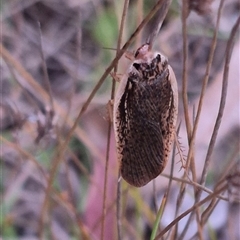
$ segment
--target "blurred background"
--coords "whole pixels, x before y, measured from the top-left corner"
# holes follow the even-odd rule
[[[1,135],[0,165],[1,211],[0,238],[5,239],[100,239],[103,210],[103,194],[106,189],[106,215],[104,227],[104,239],[117,239],[117,227],[116,208],[118,173],[119,164],[116,157],[113,132],[111,130],[107,186],[103,186],[107,151],[108,127],[110,116],[107,105],[111,97],[112,78],[108,77],[96,94],[77,125],[63,154],[59,154],[62,146],[83,105],[100,78],[115,56],[124,1],[100,0],[3,0],[0,7],[1,13],[1,80],[0,125]],[[197,179],[200,178],[219,108],[227,41],[239,14],[240,4],[238,0],[227,0],[223,7],[218,34],[216,47],[197,132],[194,151]],[[239,185],[240,169],[239,138],[240,134],[239,113],[240,94],[239,79],[239,33],[235,41],[229,69],[228,89],[225,110],[208,171],[206,186],[212,190],[228,166],[238,166],[233,173],[235,187]],[[188,33],[188,82],[189,114],[194,121],[210,51],[219,7],[219,1],[204,1],[200,3],[196,0],[189,5],[189,15],[187,21]],[[170,159],[163,175],[155,179],[155,193],[152,182],[140,189],[129,187],[124,181],[122,188],[122,226],[124,239],[149,239],[155,217],[153,204],[154,192],[157,197],[158,206],[169,181],[170,168],[174,167],[174,176],[180,178],[185,174],[178,154],[173,165]],[[166,55],[176,75],[179,87],[179,114],[178,121],[181,125],[178,136],[183,155],[187,156],[188,144],[182,104],[182,75],[183,61],[182,48],[183,44],[181,14],[182,1],[173,0],[159,35],[155,40],[154,49]],[[239,195],[233,194],[232,201],[220,200],[209,218],[208,226],[204,231],[204,239],[239,239],[239,206]],[[123,34],[122,46],[156,2],[131,0],[129,6]],[[174,181],[170,191],[170,196],[161,223],[161,229],[174,219],[174,212],[180,182]],[[143,30],[129,50],[133,52],[145,42],[152,29],[154,18]],[[193,188],[187,190],[180,212],[188,209],[194,203]],[[118,66],[118,72],[123,75],[131,61],[122,56]],[[194,222],[182,239],[190,239],[198,229]],[[179,233],[185,228],[185,218],[179,225]],[[52,178],[53,182],[51,189],[47,181]],[[233,188],[229,190],[231,194],[236,192]]]

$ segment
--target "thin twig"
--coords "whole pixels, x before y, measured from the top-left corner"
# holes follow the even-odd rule
[[[220,104],[218,113],[212,136],[210,142],[206,157],[201,179],[200,184],[204,184],[205,180],[206,180],[207,170],[210,163],[211,156],[213,151],[217,136],[220,126],[225,106],[227,94],[228,86],[228,82],[229,66],[233,49],[235,41],[236,34],[240,24],[240,15],[237,20],[232,29],[229,39],[227,43],[226,51],[226,55],[224,69],[222,86],[222,90]]]
[[[143,0],[139,0],[136,2],[137,8],[137,25],[139,25],[143,19]],[[142,38],[143,32],[141,31],[136,38],[135,45],[135,49],[137,49],[142,43]]]
[[[206,192],[210,194],[214,192],[213,191],[203,186],[196,182],[186,180],[182,178],[173,177],[172,175],[172,177],[168,175],[163,173],[160,175],[167,178],[171,178],[169,177],[173,178],[171,179],[178,182],[184,182],[186,184],[194,186],[197,188],[201,189],[201,190]],[[225,197],[221,195],[219,195],[216,197],[222,200],[227,201],[228,201],[228,198]]]
[[[169,195],[170,195],[170,191],[172,184],[173,179],[174,165],[174,161],[176,154],[176,150],[177,148],[179,153],[181,156],[181,151],[182,150],[178,149],[177,144],[178,146],[178,141],[177,137],[179,133],[181,125],[181,121],[176,132],[174,137],[175,139],[173,147],[172,158],[171,164],[170,175],[168,183],[168,186],[166,192],[166,203],[167,203]],[[167,204],[165,204],[163,209],[163,213],[161,214],[164,214],[164,211]],[[170,233],[170,231],[168,235],[172,234]],[[169,239],[169,236],[168,237]]]
[[[220,103],[219,110],[214,128],[212,136],[210,142],[203,170],[201,179],[200,184],[204,184],[206,180],[207,171],[210,161],[211,157],[217,137],[218,131],[220,127],[221,122],[225,105],[227,95],[228,83],[229,66],[233,49],[235,41],[236,34],[240,24],[240,16],[239,16],[231,31],[231,33],[229,39],[227,43],[226,51],[226,55],[224,69],[222,87],[222,91]],[[202,225],[205,224],[208,218],[213,210],[217,204],[219,200],[216,200],[216,198],[214,198],[207,209],[203,212],[202,217]]]
[[[188,141],[190,141],[191,133],[191,128],[190,119],[188,111],[188,103],[187,88],[188,78],[187,80],[188,59],[188,51],[187,30],[187,22],[186,24],[188,13],[188,2],[187,0],[183,0],[182,3],[182,27],[183,47],[183,63],[182,84],[182,96],[184,112],[186,128],[187,130]],[[180,187],[179,192],[177,199],[175,214],[175,218],[178,214],[179,210],[182,203],[185,191],[185,185],[183,182]],[[172,238],[173,239],[177,238],[176,237],[178,225],[176,224],[173,231]],[[186,166],[183,178],[185,179],[188,171],[188,168],[189,164],[186,160]]]
[[[106,160],[105,167],[104,182],[103,203],[103,208],[101,230],[101,239],[103,240],[104,238],[104,229],[106,210],[106,202],[107,182],[108,171],[109,159],[110,145],[111,131],[112,123],[110,118],[109,117],[108,128],[107,141]],[[120,50],[122,39],[123,32],[125,20],[126,20],[126,16],[128,8],[129,2],[130,1],[126,0],[124,4],[121,21],[120,26],[118,39],[117,46],[116,56],[118,55]],[[120,223],[120,219],[118,219],[118,217],[120,214],[120,186],[118,186],[117,190],[117,194],[119,194],[119,196],[117,196],[118,201],[117,204],[117,218],[118,232],[118,236],[120,240],[121,238],[121,229],[119,223]],[[113,100],[115,95],[116,82],[113,78],[112,85],[111,95],[110,99]],[[118,61],[117,61],[114,67],[114,73],[117,73],[118,67]],[[118,181],[118,185],[121,185],[120,181]],[[108,114],[111,115],[113,114]]]
[[[187,159],[187,167],[189,163],[190,165],[191,159],[193,156],[194,146],[197,128],[198,128],[198,124],[200,119],[201,109],[202,109],[203,101],[207,85],[212,64],[213,60],[214,53],[216,48],[218,32],[220,19],[224,0],[221,0],[218,10],[217,20],[213,38],[209,55],[208,65],[207,63],[206,71],[203,82],[199,101],[197,112],[192,132],[191,137]],[[181,234],[179,239],[183,239],[187,229],[189,227],[189,223],[185,228]],[[200,198],[200,194],[197,192],[195,195],[195,202],[198,202]],[[194,213],[192,213],[190,217],[191,219]],[[200,231],[199,234],[201,234]]]
[[[163,22],[166,17],[167,13],[168,13],[169,7],[172,1],[170,0],[166,0],[164,1],[163,1],[162,5],[157,14],[156,25],[153,27],[152,32],[152,33],[147,40],[147,41],[149,44],[151,49],[156,38],[159,32]]]
[[[192,174],[192,180],[186,175],[190,182],[197,182],[196,172],[195,163],[195,159],[193,156],[190,161],[190,165]],[[201,226],[200,221],[200,214],[199,209],[196,209],[196,219],[198,231],[198,237],[200,240],[203,239]],[[191,224],[193,216],[194,216],[194,212],[192,212],[189,217],[181,234],[179,238],[179,240],[183,239],[183,237],[186,233],[188,229]],[[198,191],[198,187],[194,184],[194,193],[195,197]],[[194,125],[195,117],[195,104],[193,107],[193,123]],[[194,157],[194,152],[193,155]]]
[[[206,222],[213,211],[219,202],[221,200],[214,197],[211,201],[209,205],[207,207],[202,214],[201,219],[201,225],[203,226]]]
[[[224,177],[224,178],[221,177],[215,187],[215,189],[216,189],[220,188],[224,183],[225,185],[226,179],[226,175],[227,175],[233,170],[231,169],[236,169],[238,164],[240,163],[236,162],[233,161],[234,157],[237,157],[238,151],[237,152],[235,151],[233,155],[233,157],[231,162],[228,166],[230,167],[227,167],[227,171],[223,171],[225,172],[222,174]],[[220,199],[221,198],[218,198],[214,197],[207,208],[206,208],[202,214],[201,219],[202,226],[203,225],[205,225],[212,212],[218,203]],[[227,198],[227,201],[229,201],[229,198]],[[225,181],[222,181],[223,180]]]
[[[226,189],[226,185],[219,189],[215,192],[209,195],[205,198],[199,202],[195,204],[190,208],[184,212],[172,221],[164,230],[159,233],[155,239],[159,239],[161,237],[167,232],[176,224],[183,218],[193,211],[197,208],[198,208],[202,205],[210,200],[216,195],[222,192]]]
[[[187,73],[188,67],[188,46],[187,29],[187,25],[188,7],[188,0],[183,0],[182,3],[182,27],[183,47],[183,63],[182,82],[182,96],[184,112],[186,127],[187,131],[188,141],[190,143],[192,127],[190,121],[190,119],[188,109],[188,97],[187,93],[188,87],[188,77]]]
[[[110,118],[109,120],[108,127],[107,148],[106,158],[105,171],[104,184],[103,205],[103,216],[101,230],[101,239],[103,240],[104,238],[104,227],[106,211],[106,202],[107,182],[107,177],[109,161],[110,143],[111,131],[112,123]],[[124,26],[126,19],[129,2],[129,0],[125,0],[123,8],[122,16],[119,31],[117,46],[116,56],[118,55],[121,47]],[[117,194],[117,221],[118,239],[121,239],[121,223],[120,210],[121,212],[120,203],[121,187],[121,183],[122,182],[118,181]],[[112,83],[111,98],[113,101],[115,94],[116,81],[113,79]],[[118,67],[118,63],[117,61],[114,67],[114,72],[117,73]]]
[[[106,158],[105,166],[104,179],[103,199],[102,216],[101,233],[101,240],[104,240],[104,230],[105,222],[106,210],[106,206],[107,188],[108,171],[109,163],[109,159],[110,147],[111,129],[111,121],[109,120],[108,126],[107,141]]]
[[[116,205],[117,203],[116,209],[117,207],[117,226],[118,236],[118,240],[121,240],[122,238],[122,233],[121,229],[122,225],[121,218],[121,198],[122,200],[121,195],[121,181],[118,181],[117,188],[117,201]],[[121,175],[120,170],[119,168],[118,179],[119,179]]]
[[[217,21],[216,25],[212,42],[210,51],[209,58],[207,66],[206,71],[204,78],[201,92],[198,107],[196,117],[193,128],[189,149],[187,161],[187,163],[192,156],[193,147],[197,129],[200,118],[201,111],[202,109],[203,101],[207,85],[209,77],[210,70],[212,65],[214,53],[216,48],[218,32],[221,14],[224,1],[225,0],[221,0],[220,5],[218,10]]]

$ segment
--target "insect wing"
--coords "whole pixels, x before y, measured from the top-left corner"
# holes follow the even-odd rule
[[[143,186],[156,177],[162,172],[165,166],[171,150],[171,146],[176,122],[177,112],[177,85],[174,73],[169,65],[166,63],[159,73],[155,74],[155,68],[159,69],[154,63],[153,73],[151,74],[152,69],[149,70],[149,74],[144,77],[145,71],[149,69],[150,63],[140,65],[135,63],[135,67],[140,71],[142,70],[143,74],[136,74],[131,72],[121,80],[116,96],[114,106],[114,127],[117,146],[117,150],[118,158],[121,163],[121,173],[123,178],[130,184],[137,187]]]

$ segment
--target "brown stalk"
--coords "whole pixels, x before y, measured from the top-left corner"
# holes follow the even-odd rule
[[[236,149],[232,155],[230,159],[232,160],[231,162],[227,161],[228,163],[228,165],[225,169],[224,167],[224,171],[221,175],[221,177],[217,183],[215,187],[213,192],[217,189],[221,187],[222,185],[226,184],[226,176],[230,173],[232,169],[236,169],[237,167],[238,162],[234,162],[234,159],[237,157],[238,153],[238,147],[236,147]],[[211,215],[213,211],[221,199],[222,200],[229,201],[229,199],[227,198],[219,197],[215,196],[211,201],[208,206],[204,211],[201,216],[201,222],[202,226],[204,226]],[[196,233],[189,239],[194,239],[197,235],[197,233]],[[202,189],[203,191],[203,188]]]
[[[197,113],[194,124],[190,143],[188,155],[187,160],[187,164],[190,163],[191,157],[192,159],[194,149],[193,148],[195,140],[196,134],[197,129],[200,118],[201,111],[203,103],[203,101],[207,85],[209,77],[210,70],[212,65],[214,53],[216,48],[217,39],[219,26],[220,19],[224,1],[225,0],[221,0],[218,11],[217,18],[216,27],[215,29],[211,47],[210,51],[209,58],[206,69],[206,72],[203,81],[202,88],[201,92],[198,106]],[[194,213],[192,213],[188,221],[188,223],[180,236],[180,239],[183,239],[186,232],[190,224],[190,220],[191,220]],[[200,192],[196,192],[195,197],[195,202],[199,201],[200,197]],[[201,232],[201,227],[199,224],[199,216],[197,211],[197,218],[200,237],[202,230]]]
[[[233,160],[237,158],[238,152],[238,147],[236,147],[236,151],[234,151],[233,155],[231,158],[232,161],[229,163],[228,164],[228,168],[227,166],[225,170],[224,168],[224,172],[221,175],[221,177],[215,187],[216,190],[218,188],[225,183],[227,175],[231,172],[232,169],[237,169],[237,164],[238,166],[239,162]],[[201,220],[202,225],[204,225],[207,221],[212,212],[220,199],[218,199],[214,198],[204,212],[202,213]],[[228,199],[227,199],[228,201],[230,200]]]
[[[105,169],[104,180],[103,204],[103,211],[102,216],[103,216],[102,220],[101,231],[101,239],[103,240],[104,238],[104,230],[106,211],[106,203],[107,183],[108,170],[109,162],[110,144],[111,132],[112,124],[111,119],[109,119],[108,128],[107,140],[106,159]],[[129,0],[125,0],[123,8],[122,16],[120,25],[119,34],[117,45],[116,57],[118,55],[121,47],[123,32],[124,26],[126,19],[129,2]],[[118,199],[117,206],[117,223],[118,235],[118,239],[121,239],[120,214],[120,197],[121,193],[120,188],[120,183],[118,180],[118,189],[117,193],[120,195],[116,198]],[[112,101],[114,99],[116,83],[114,79],[113,78],[112,85],[111,96],[110,96]],[[115,66],[114,67],[114,73],[117,73],[118,65],[118,61],[117,61]]]
[[[117,181],[117,201],[116,206],[117,210],[116,214],[117,220],[117,227],[118,239],[120,240],[122,239],[121,222],[121,181]],[[124,27],[126,20],[127,16],[127,12],[129,5],[129,0],[125,0],[124,3],[121,21],[119,31],[119,35],[117,45],[117,51],[116,56],[117,56],[120,50],[122,41]],[[111,98],[113,100],[115,95],[115,91],[116,83],[113,79],[112,87]],[[118,70],[118,64],[116,64],[114,68],[114,73],[116,74]],[[118,178],[119,180],[120,174],[120,170],[119,168]],[[111,128],[111,123],[109,123],[109,128]],[[109,135],[109,139],[110,141],[110,137]],[[110,129],[109,130],[110,132]]]
[[[150,45],[150,49],[151,49],[156,38],[159,32],[163,22],[166,17],[167,13],[168,13],[169,7],[172,1],[170,0],[166,0],[164,1],[163,1],[162,5],[157,14],[156,26],[154,26],[152,33],[147,40],[147,41]]]
[[[139,25],[143,19],[143,0],[139,0],[136,2],[137,6],[137,24]],[[142,43],[142,34],[143,32],[141,31],[136,38],[135,45],[135,49],[137,49]]]
[[[174,137],[175,137],[174,145],[173,146],[172,159],[170,173],[168,185],[166,192],[166,203],[167,203],[170,191],[172,184],[173,179],[174,179],[173,175],[174,169],[174,161],[176,154],[176,149],[178,149],[179,154],[181,152],[180,149],[177,148],[178,143],[177,135],[178,135],[181,125],[181,123],[180,123]],[[162,211],[162,216],[163,216],[165,209],[165,208],[167,204],[165,204]],[[168,238],[169,238],[170,233],[169,231]]]
[[[182,93],[184,112],[185,120],[187,131],[188,137],[188,141],[190,140],[191,132],[191,127],[189,115],[188,110],[188,106],[187,85],[187,81],[188,55],[188,51],[187,30],[187,26],[186,22],[188,14],[188,1],[184,0],[182,2],[182,26],[183,46],[183,64],[182,85]],[[185,185],[183,182],[180,187],[179,194],[177,200],[176,206],[175,217],[178,215],[179,210],[182,203],[185,191]],[[176,225],[173,230],[173,233],[171,238],[174,239],[176,238],[177,230],[178,226]],[[186,169],[183,177],[185,180],[188,169],[189,164],[190,163],[186,162]]]
[[[213,191],[203,186],[196,182],[186,180],[181,178],[173,177],[172,176],[172,180],[179,182],[184,182],[186,184],[194,186],[198,189],[198,188],[207,193],[212,194],[213,192]],[[225,197],[221,195],[217,195],[216,197],[222,200],[227,201],[228,201],[228,198]],[[170,176],[163,173],[163,174],[160,175],[167,178],[170,178]]]
[[[196,171],[195,163],[194,152],[193,155],[190,160],[190,164],[192,175],[192,179],[194,180],[191,180],[189,176],[186,173],[185,177],[189,178],[189,181],[196,183],[197,182]],[[196,209],[196,219],[198,230],[198,237],[199,239],[203,239],[201,226],[200,221],[200,214],[199,209]],[[190,225],[193,217],[194,216],[194,212],[192,212],[186,224],[184,229],[181,234],[179,238],[181,239],[179,240],[183,239],[182,236],[184,236]],[[193,184],[194,188],[194,193],[196,196],[198,189],[195,184]],[[195,109],[195,105],[193,108],[193,123],[194,125]]]
[[[206,157],[204,166],[201,179],[200,184],[204,184],[206,178],[208,167],[210,163],[211,157],[213,151],[217,136],[221,123],[222,118],[225,106],[227,94],[228,86],[228,82],[229,66],[233,49],[235,41],[236,34],[240,24],[240,16],[239,16],[231,31],[231,33],[227,43],[226,54],[224,69],[222,86],[222,90],[220,104],[218,113],[212,136],[210,142]]]
[[[201,92],[198,106],[197,113],[194,124],[189,149],[187,161],[188,162],[192,155],[193,148],[195,136],[196,136],[196,132],[200,118],[201,111],[203,103],[203,101],[207,85],[209,77],[210,70],[212,65],[213,59],[214,54],[216,46],[218,33],[220,18],[224,0],[221,0],[220,5],[218,11],[217,21],[212,42],[210,53],[205,75],[203,81],[202,89]]]
[[[188,80],[187,72],[188,70],[188,47],[187,28],[188,6],[188,0],[183,0],[182,3],[182,27],[183,47],[183,64],[182,83],[182,96],[184,111],[185,120],[188,138],[189,143],[190,143],[192,127],[190,121],[190,119],[188,109],[188,94],[187,96]]]
[[[167,232],[176,224],[183,218],[188,215],[188,214],[192,212],[197,208],[198,208],[202,205],[210,200],[216,195],[220,193],[226,189],[226,185],[221,188],[220,188],[215,192],[209,195],[205,198],[197,203],[196,203],[190,208],[173,220],[164,230],[159,233],[155,239],[159,239],[161,237]]]
[[[218,115],[216,119],[216,121],[213,132],[210,142],[206,157],[205,162],[203,169],[201,178],[200,183],[202,185],[205,183],[208,169],[210,162],[211,156],[213,151],[217,136],[219,128],[220,128],[221,121],[223,114],[227,93],[228,79],[229,65],[231,57],[234,44],[235,36],[240,23],[240,17],[239,17],[236,22],[232,29],[227,45],[225,63],[223,76],[222,91],[219,109]],[[219,8],[217,24],[217,28],[218,30],[218,25],[220,20],[221,10],[223,6],[223,1],[221,1]],[[197,202],[200,198],[201,196],[201,191],[200,188],[196,195],[195,199],[196,199]],[[206,222],[207,221],[202,221],[201,225]],[[215,200],[212,201],[215,202]]]

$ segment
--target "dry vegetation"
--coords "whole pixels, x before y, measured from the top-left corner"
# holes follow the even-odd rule
[[[119,183],[114,139],[106,105],[111,98],[112,80],[108,73],[118,66],[117,73],[124,73],[130,61],[123,57],[117,61],[124,52],[116,52],[124,1],[58,0],[3,0],[1,6],[1,66],[1,88],[0,117],[1,125],[0,178],[1,196],[0,203],[1,211],[0,238],[5,239],[54,239],[58,240],[81,239],[204,239],[234,240],[240,239],[239,227],[240,209],[239,204],[240,170],[239,137],[240,133],[239,114],[239,47],[239,0],[227,0],[221,8],[220,1],[188,1],[172,1],[169,11],[159,34],[154,43],[154,48],[161,51],[167,56],[176,74],[179,86],[179,122],[178,140],[180,147],[174,150],[173,156],[163,174],[154,181],[140,189],[129,186],[123,180]],[[156,1],[139,1],[130,1],[127,10],[126,23],[123,28],[121,46],[130,46],[126,50],[133,51],[145,41],[154,24],[154,19],[142,29],[131,44],[127,41],[144,17],[150,12]]]

